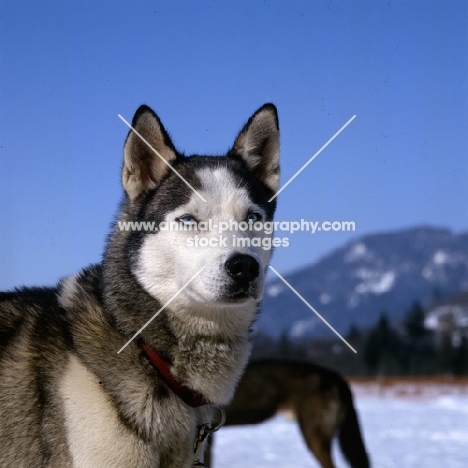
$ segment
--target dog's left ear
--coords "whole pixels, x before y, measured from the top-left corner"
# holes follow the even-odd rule
[[[244,160],[251,171],[274,192],[278,191],[280,174],[279,163],[280,148],[279,133],[279,127],[277,111],[275,106],[269,103],[264,105],[252,115],[239,134],[229,155],[232,157],[239,156]]]
[[[135,130],[130,130],[124,146],[124,163],[122,171],[122,184],[130,199],[134,201],[142,194],[157,187],[169,170],[169,164],[177,159],[177,152],[169,136],[159,118],[152,109],[145,105],[138,107],[131,125]]]

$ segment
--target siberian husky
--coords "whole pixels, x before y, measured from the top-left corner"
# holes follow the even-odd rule
[[[271,222],[276,207],[274,195],[279,186],[279,131],[276,107],[267,103],[252,115],[225,156],[185,156],[176,149],[157,115],[147,105],[138,108],[125,143],[122,176],[124,197],[100,265],[92,265],[75,276],[62,279],[56,288],[23,288],[0,294],[0,468],[185,468],[195,464],[194,445],[199,427],[214,417],[213,405],[225,405],[232,399],[236,384],[246,365],[250,352],[249,331],[261,301],[265,274],[271,252],[264,241],[271,240],[271,233],[252,229],[253,223]],[[220,225],[228,226],[220,238]]]

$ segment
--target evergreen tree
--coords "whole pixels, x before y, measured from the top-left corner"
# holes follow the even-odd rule
[[[455,348],[454,353],[452,364],[452,370],[455,375],[468,375],[468,340],[466,336],[462,336],[460,340],[459,346]]]
[[[293,353],[293,345],[286,331],[283,331],[280,337],[278,344],[277,351],[279,356],[283,358],[290,358]]]
[[[412,375],[417,375],[430,374],[436,372],[435,353],[432,332],[425,327],[425,313],[423,308],[419,302],[415,302],[408,311],[403,322],[403,326],[405,342],[404,359],[407,372]]]
[[[379,321],[371,330],[366,340],[364,347],[364,360],[371,373],[383,375],[397,374],[401,372],[401,368],[398,357],[401,344],[397,334],[390,325],[387,316],[384,311],[380,317]]]
[[[363,335],[361,331],[356,325],[354,322],[352,322],[346,335],[346,338],[350,343],[355,344],[360,343],[363,337]]]

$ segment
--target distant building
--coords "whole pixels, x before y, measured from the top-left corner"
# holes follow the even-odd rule
[[[468,338],[468,292],[466,292],[435,304],[426,310],[425,325],[426,328],[433,331],[439,344],[446,337],[451,338],[453,346],[459,346],[463,337]]]

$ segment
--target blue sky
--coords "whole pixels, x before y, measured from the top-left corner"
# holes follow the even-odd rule
[[[278,106],[282,141],[282,180],[283,184],[353,115],[358,117],[280,196],[277,220],[355,221],[357,231],[290,235],[290,247],[276,250],[272,264],[283,274],[311,262],[360,235],[420,225],[442,226],[460,232],[468,230],[468,100],[467,96],[468,4],[464,1],[284,1],[186,1],[154,2],[51,2],[0,2],[0,289],[22,284],[53,284],[59,278],[101,258],[105,240],[121,197],[120,175],[122,146],[128,130],[116,115],[120,113],[130,121],[138,105],[146,102],[158,113],[178,148],[187,152],[222,153],[228,148],[245,120],[264,102],[274,102]]]

